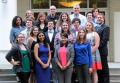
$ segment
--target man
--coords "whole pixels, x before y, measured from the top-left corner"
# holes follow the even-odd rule
[[[24,42],[27,46],[27,42],[29,35],[30,37],[30,32],[33,25],[33,23],[32,19],[27,19],[26,24],[26,29],[21,32],[21,33],[25,35],[25,42]]]
[[[55,22],[56,23],[59,17],[56,13],[57,11],[55,6],[53,4],[51,7],[50,5],[49,11],[49,15],[47,16],[47,20],[51,20]]]
[[[81,22],[79,18],[74,18],[72,21],[72,25],[70,29],[71,33],[72,32],[75,39],[76,41],[77,38],[78,32],[81,28],[80,23],[81,25]]]
[[[86,15],[87,21],[92,22],[95,28],[97,25],[94,21],[93,17],[92,12],[88,12]]]
[[[80,14],[80,6],[79,5],[75,5],[73,8],[73,13],[74,14],[70,15],[71,22],[74,18],[79,18],[81,22],[81,25],[79,26],[85,27],[85,25],[87,21],[86,17],[84,15]]]
[[[45,34],[46,38],[47,41],[50,47],[52,58],[52,62],[50,68],[51,66],[51,78],[53,82],[54,83],[58,82],[57,81],[57,77],[55,67],[56,69],[54,59],[54,49],[55,51],[54,44],[55,35],[56,35],[54,24],[54,21],[49,20],[47,24],[48,30]]]
[[[108,27],[105,23],[105,18],[103,14],[98,14],[97,17],[97,26],[94,28],[96,28],[96,32],[99,34],[100,38],[100,43],[99,48],[98,48],[100,53],[102,65],[102,70],[98,70],[97,74],[98,72],[98,83],[110,83],[109,76],[109,70],[107,58],[108,54],[108,49],[107,44],[109,40],[110,29],[109,26]]]
[[[49,43],[52,55],[53,58],[54,52],[54,40],[56,33],[54,27],[55,29],[54,25],[54,21],[50,21],[52,20],[48,21],[47,26],[48,30],[45,34],[47,42]]]

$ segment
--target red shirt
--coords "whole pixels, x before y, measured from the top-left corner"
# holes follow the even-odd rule
[[[67,62],[66,57],[66,47],[60,47],[59,52],[60,61],[62,66],[65,66]]]

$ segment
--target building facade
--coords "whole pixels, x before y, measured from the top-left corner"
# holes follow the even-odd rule
[[[57,7],[57,11],[58,13],[61,12],[69,12],[67,11],[71,12],[72,8],[72,5],[67,4],[64,2],[70,3],[68,2],[72,2],[69,4],[73,4],[74,5],[75,3],[79,3],[81,7],[81,13],[85,15],[89,10],[90,12],[92,8],[95,7],[99,8],[101,12],[105,14],[106,24],[108,24],[110,27],[110,39],[108,47],[109,47],[109,60],[115,62],[120,62],[120,56],[119,58],[120,54],[119,50],[120,42],[119,44],[120,40],[119,35],[120,35],[119,30],[120,32],[120,27],[119,29],[120,24],[118,23],[120,18],[120,5],[119,7],[120,0],[18,0],[17,3],[17,14],[23,17],[25,16],[25,12],[27,9],[31,9],[34,13],[35,17],[36,16],[38,12],[46,12],[50,11],[48,9],[50,5],[55,5]],[[23,5],[21,8],[21,4]],[[77,2],[74,2],[75,1]]]
[[[0,58],[0,63],[7,63],[4,58],[7,52],[11,47],[10,43],[9,42],[9,34],[11,27],[12,18],[16,15],[18,15],[24,18],[25,16],[25,11],[29,9],[33,11],[35,17],[37,16],[38,12],[44,12],[48,13],[49,10],[48,9],[50,5],[55,5],[57,8],[58,15],[59,14],[62,12],[68,12],[68,13],[72,12],[72,6],[76,4],[80,4],[81,8],[81,13],[85,15],[88,12],[94,7],[96,7],[100,9],[101,12],[105,14],[106,24],[108,24],[110,27],[110,39],[108,47],[109,47],[109,60],[113,62],[120,62],[120,53],[119,49],[120,45],[120,36],[119,38],[120,32],[119,34],[120,28],[119,29],[120,23],[120,5],[119,7],[120,0],[0,0],[0,19],[3,19],[1,20],[0,21],[1,22],[0,25],[1,28],[0,33],[0,38],[3,40],[0,43],[0,56],[3,56],[1,57]]]

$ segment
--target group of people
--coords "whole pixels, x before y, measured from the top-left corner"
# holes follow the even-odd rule
[[[10,42],[12,46],[10,51],[7,53],[6,58],[13,66],[13,69],[18,77],[21,83],[50,83],[52,79],[52,83],[77,83],[75,82],[82,83],[110,83],[109,76],[109,70],[107,58],[108,54],[108,51],[107,44],[109,40],[109,34],[110,28],[105,23],[105,19],[104,14],[100,13],[99,9],[95,8],[91,11],[86,14],[86,16],[80,14],[80,6],[76,4],[73,8],[73,14],[69,14],[65,12],[62,12],[59,17],[56,13],[56,9],[57,10],[55,6],[51,5],[49,9],[49,15],[48,13],[47,17],[45,13],[39,13],[37,19],[35,20],[34,16],[31,10],[27,10],[26,13],[24,20],[19,16],[16,16],[13,18],[11,31],[10,34]]]

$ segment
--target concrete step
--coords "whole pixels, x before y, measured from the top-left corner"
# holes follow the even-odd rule
[[[111,80],[120,80],[120,74],[111,74],[110,77]]]
[[[0,81],[0,83],[19,83],[16,81]]]
[[[120,65],[119,67],[120,63],[109,63],[110,76],[110,83],[120,83]]]
[[[120,83],[120,80],[110,80],[110,83]]]
[[[16,78],[16,74],[10,69],[0,69],[0,83],[16,83],[17,82]]]

